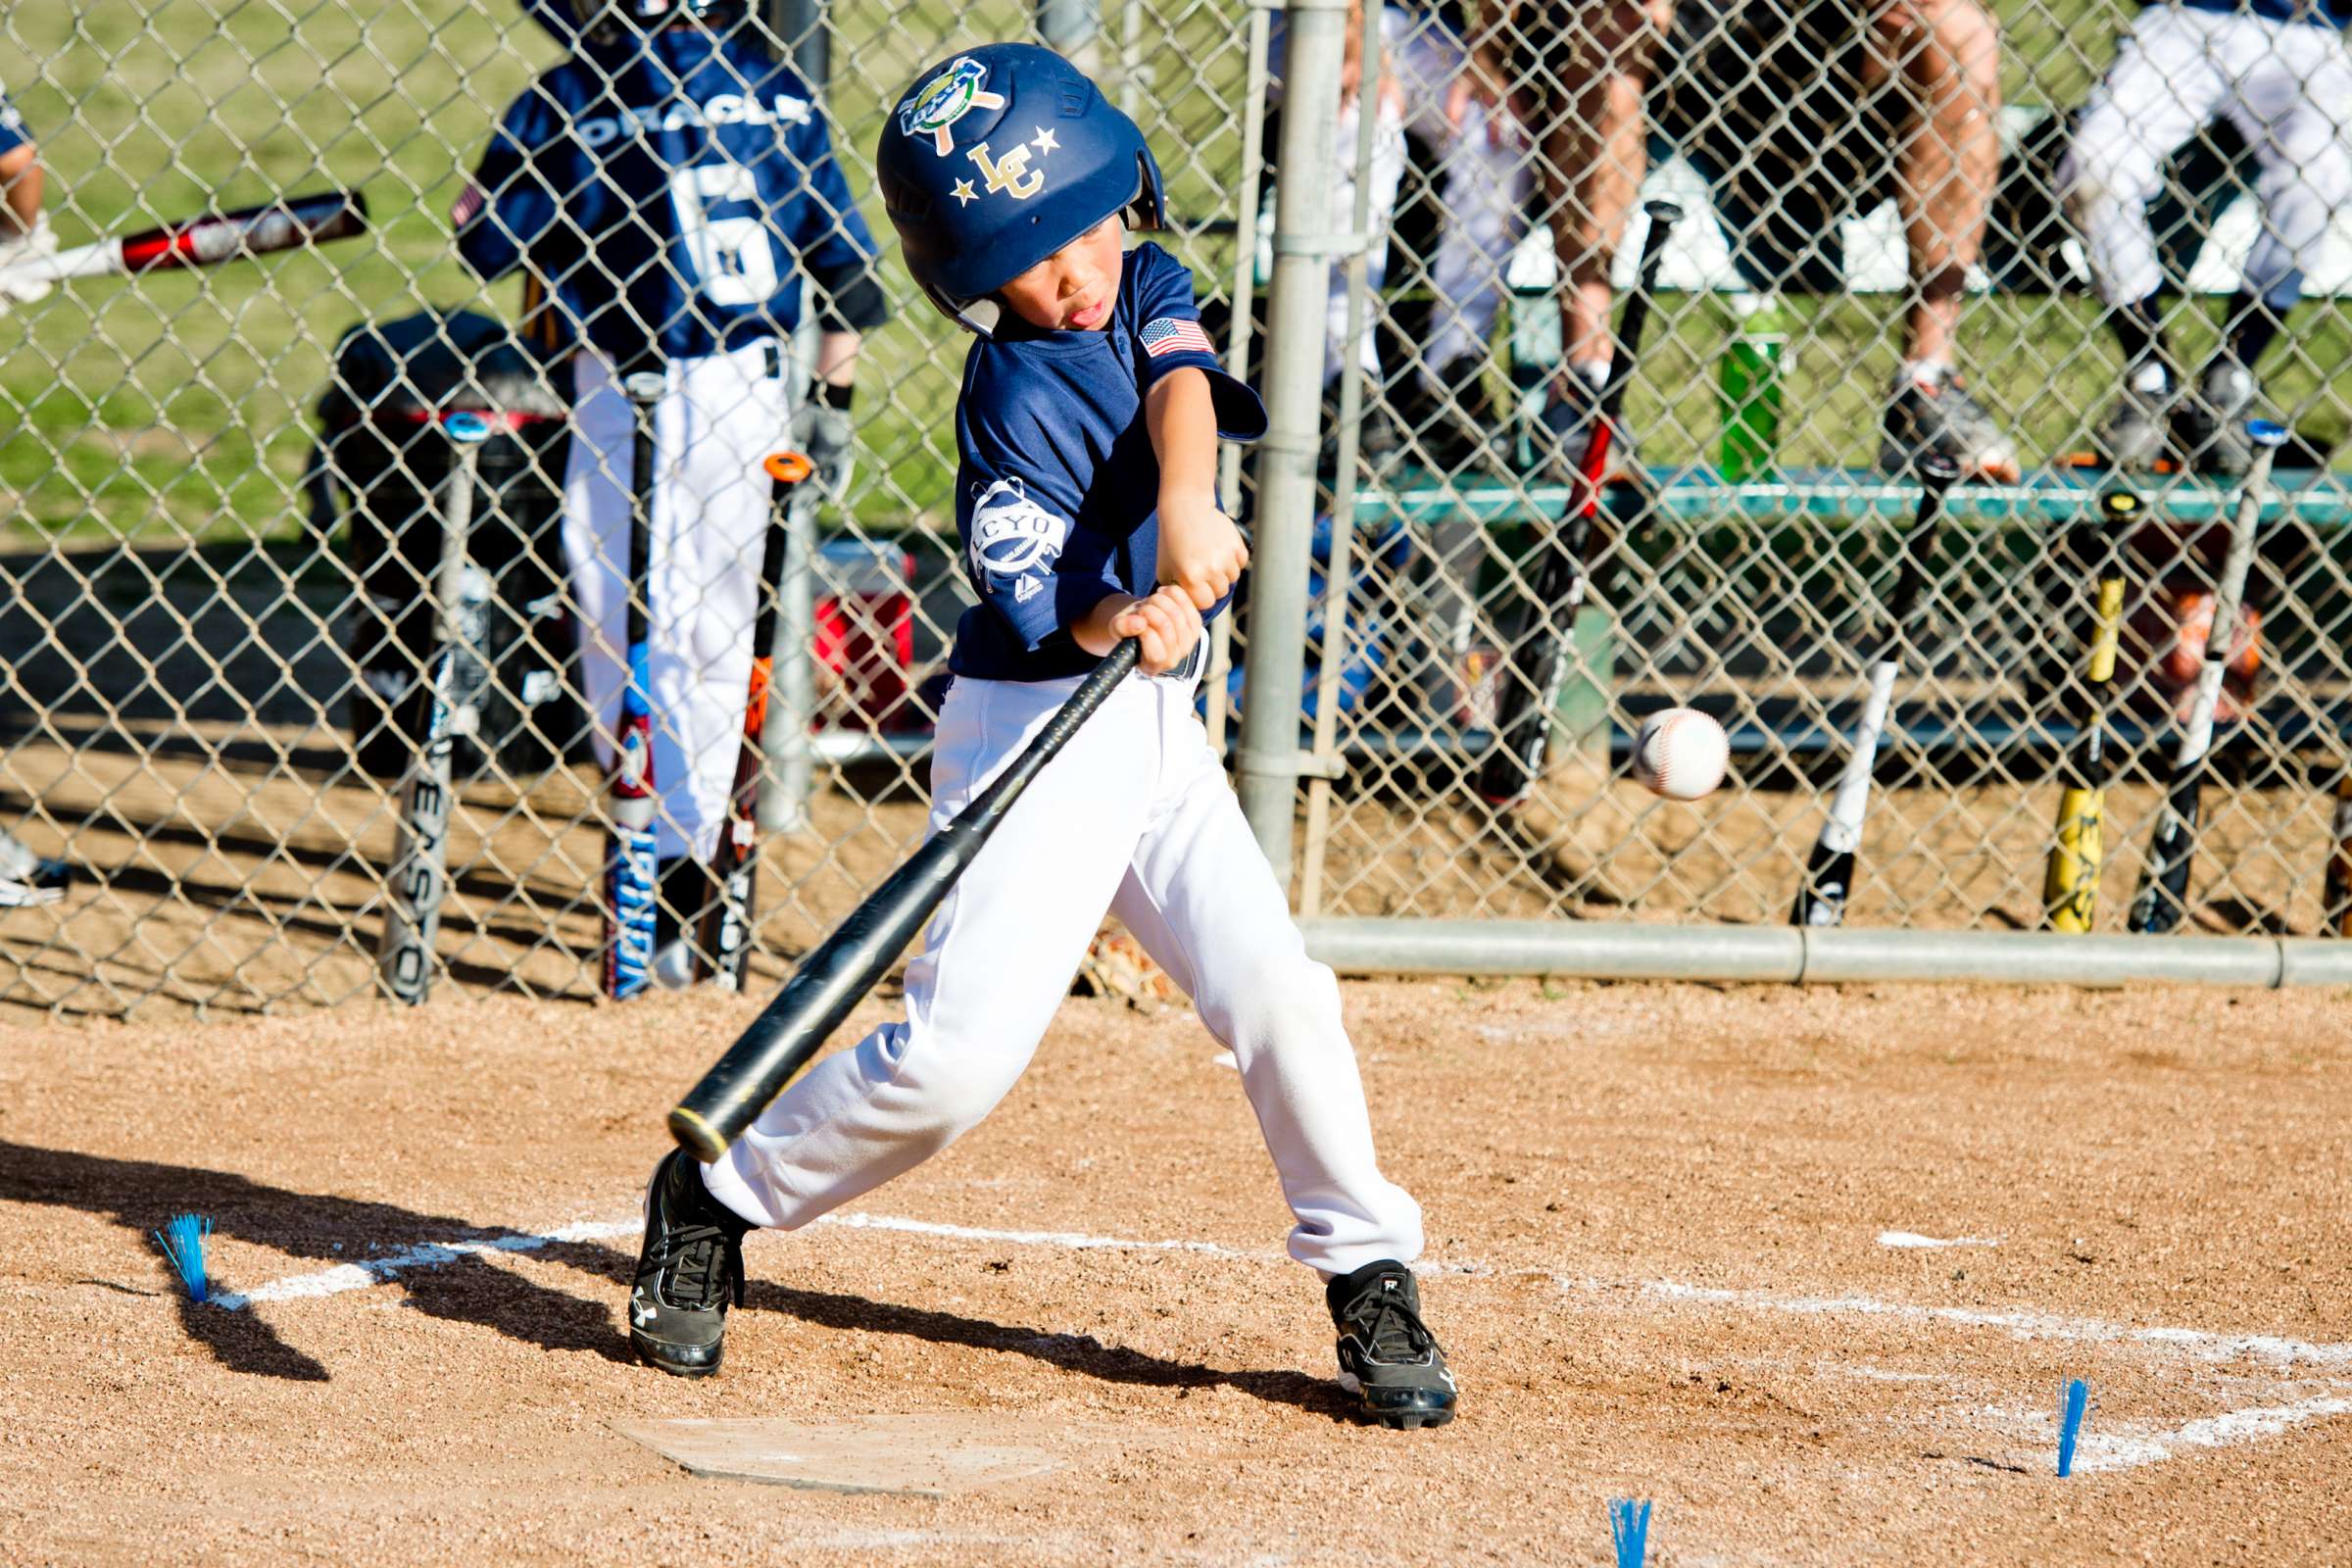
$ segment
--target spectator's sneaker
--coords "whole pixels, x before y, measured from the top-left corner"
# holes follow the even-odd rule
[[[651,1365],[676,1376],[709,1376],[720,1367],[728,1305],[741,1303],[743,1293],[741,1240],[753,1227],[709,1194],[698,1166],[683,1150],[673,1150],[656,1168],[646,1192],[644,1240],[628,1303],[630,1341],[639,1355]]]
[[[1358,412],[1356,457],[1359,481],[1368,477],[1376,482],[1386,478],[1403,457],[1403,444],[1386,406],[1367,395]],[[1339,453],[1340,404],[1335,390],[1323,400],[1323,416],[1325,437],[1318,465],[1320,478],[1327,484],[1335,481]]]
[[[2181,400],[2176,426],[2178,443],[2189,467],[2195,472],[2232,476],[2243,475],[2251,465],[2252,451],[2243,427],[2259,402],[2260,388],[2251,370],[2224,353],[2205,369],[2194,396]]]
[[[2153,374],[2136,374],[2127,381],[2125,389],[2096,433],[2097,449],[2103,463],[2120,469],[2150,471],[2169,451],[2180,398],[2170,374],[2156,367]]]
[[[1416,1281],[1404,1263],[1383,1260],[1332,1279],[1326,1287],[1327,1303],[1340,1334],[1338,1342],[1339,1383],[1372,1418],[1393,1429],[1408,1430],[1444,1424],[1453,1418],[1458,1391],[1440,1347],[1420,1318]]]
[[[1885,416],[1881,466],[1891,474],[1911,473],[1919,458],[1932,452],[1947,456],[1960,466],[1962,479],[2014,484],[2023,477],[2013,442],[1948,368],[1939,368],[1920,373],[1899,375]]]
[[[1491,398],[1475,371],[1456,375],[1450,368],[1440,372],[1435,385],[1415,375],[1398,410],[1407,444],[1432,470],[1441,473],[1496,468],[1504,464],[1506,442]]]
[[[1539,471],[1552,484],[1579,484],[1593,421],[1599,417],[1600,385],[1578,370],[1567,369],[1546,385],[1544,405],[1539,416],[1535,457]],[[1633,438],[1621,416],[1617,421],[1608,462],[1610,472],[1624,471],[1635,463]]]
[[[59,902],[72,878],[72,869],[64,859],[42,859],[5,833],[0,833],[0,907],[21,907],[44,906]]]

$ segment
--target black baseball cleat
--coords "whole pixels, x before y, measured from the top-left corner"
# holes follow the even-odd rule
[[[1453,1418],[1458,1390],[1439,1345],[1421,1320],[1416,1280],[1404,1264],[1385,1259],[1332,1279],[1326,1286],[1327,1304],[1341,1335],[1338,1341],[1339,1383],[1371,1418],[1392,1429],[1408,1430],[1445,1424]]]
[[[657,1167],[647,1189],[644,1240],[628,1303],[630,1342],[642,1360],[674,1376],[701,1377],[716,1372],[721,1360],[727,1309],[743,1300],[742,1239],[753,1227],[708,1193],[696,1164],[684,1151],[672,1151]]]

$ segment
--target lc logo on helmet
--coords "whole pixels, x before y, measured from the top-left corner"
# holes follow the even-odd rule
[[[1033,501],[1018,480],[1005,479],[991,484],[975,502],[969,529],[970,549],[975,567],[992,578],[1017,578],[1051,565],[1058,557],[1068,536],[1070,524]]]
[[[917,97],[900,108],[899,117],[902,133],[910,137],[930,135],[936,156],[946,159],[955,148],[950,126],[973,109],[1003,109],[1008,101],[1003,96],[982,90],[988,68],[970,57],[961,57]]]

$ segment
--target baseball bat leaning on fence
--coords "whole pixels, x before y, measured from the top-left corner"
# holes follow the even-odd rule
[[[649,658],[650,565],[654,466],[657,460],[654,413],[666,383],[663,371],[642,370],[623,375],[620,382],[632,408],[633,425],[625,624],[625,682],[608,789],[609,841],[605,884],[607,916],[605,993],[617,1001],[635,996],[649,984],[654,955],[656,905],[659,894],[654,826],[658,803],[654,774]]]
[[[2227,555],[2216,588],[2213,615],[2187,719],[2180,733],[2156,834],[2128,924],[2133,933],[2167,933],[2176,929],[2184,915],[2187,880],[2198,828],[2203,778],[2209,759],[2215,718],[2254,553],[2256,525],[2278,449],[2289,436],[2282,424],[2256,419],[2245,426],[2255,452],[2232,521]]]
[[[1649,220],[1635,287],[1622,313],[1609,370],[1596,406],[1579,466],[1579,483],[1569,497],[1560,534],[1549,542],[1517,635],[1511,640],[1492,744],[1478,774],[1477,792],[1492,805],[1508,806],[1524,797],[1544,771],[1554,709],[1570,662],[1575,619],[1588,592],[1590,552],[1623,404],[1636,367],[1668,236],[1683,213],[1674,203],[1653,200],[1643,207]]]
[[[1809,858],[1791,919],[1798,926],[1834,926],[1841,923],[1852,889],[1857,854],[1869,807],[1877,755],[1889,713],[1902,652],[1924,594],[1927,567],[1934,555],[1946,493],[1958,476],[1958,464],[1942,454],[1929,453],[1917,461],[1922,493],[1915,520],[1903,541],[1896,590],[1888,608],[1880,648],[1870,666],[1868,690],[1850,751],[1825,819]]]
[[[37,280],[62,280],[195,268],[302,248],[366,232],[367,203],[358,191],[337,191],[198,217],[9,264],[8,275]]]
[[[2329,856],[2324,883],[2322,934],[2352,938],[2352,759],[2341,761],[2334,791],[2334,803],[2328,850]]]
[[[1136,664],[1140,646],[1133,638],[1122,641],[1089,674],[1032,741],[983,792],[876,888],[828,937],[805,956],[786,985],[668,1114],[668,1128],[678,1144],[704,1162],[715,1160],[817,1054],[832,1032],[916,936],[1038,773],[1048,764]]]
[[[2082,560],[2096,563],[2093,614],[2084,682],[2073,706],[2079,731],[2077,743],[2065,765],[2065,784],[2059,802],[2054,842],[2046,863],[2043,899],[2045,917],[2053,930],[2080,934],[2092,928],[2102,868],[2104,793],[2111,774],[2106,732],[2107,709],[2117,659],[2126,585],[2122,569],[2124,536],[2138,519],[2142,503],[2137,493],[2118,489],[2101,496],[2097,519],[2077,529],[2078,540],[2090,545]]]
[[[493,431],[490,422],[477,413],[459,411],[442,414],[436,421],[451,443],[447,498],[442,508],[440,551],[433,584],[434,649],[430,669],[416,696],[422,720],[408,727],[420,741],[403,787],[377,963],[380,982],[393,999],[415,1006],[430,999],[438,925],[449,887],[447,844],[454,793],[452,760],[464,668],[481,653],[469,648],[461,612],[480,445]]]
[[[786,450],[766,457],[762,466],[771,482],[771,514],[764,541],[743,735],[726,816],[711,867],[718,897],[705,915],[698,959],[722,988],[739,991],[745,987],[756,907],[758,860],[758,800],[763,758],[762,744],[780,619],[779,590],[789,539],[788,510],[794,503],[794,490],[813,471],[808,457]],[[808,649],[795,649],[790,657],[808,659]]]

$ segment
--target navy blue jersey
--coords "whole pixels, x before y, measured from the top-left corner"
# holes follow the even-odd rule
[[[1207,372],[1220,435],[1250,441],[1265,432],[1266,414],[1253,391],[1223,372],[1199,319],[1190,271],[1156,246],[1146,243],[1128,252],[1113,316],[1102,330],[1037,331],[1007,315],[994,341],[977,341],[969,351],[957,412],[957,521],[966,572],[981,602],[961,616],[950,661],[954,673],[986,679],[1043,680],[1084,672],[1096,662],[1067,630],[1112,593],[1147,595],[1156,586],[1158,463],[1144,420],[1143,398],[1158,378],[1187,366]]]
[[[22,115],[4,95],[0,95],[0,156],[29,143],[32,139],[24,129]]]
[[[646,355],[692,357],[793,331],[802,318],[804,271],[833,279],[862,273],[876,249],[837,165],[823,121],[801,78],[748,36],[720,37],[696,26],[677,25],[607,50],[588,47],[546,74],[509,108],[457,213],[460,252],[485,280],[521,266],[553,289],[553,305],[567,330],[627,366]]]

